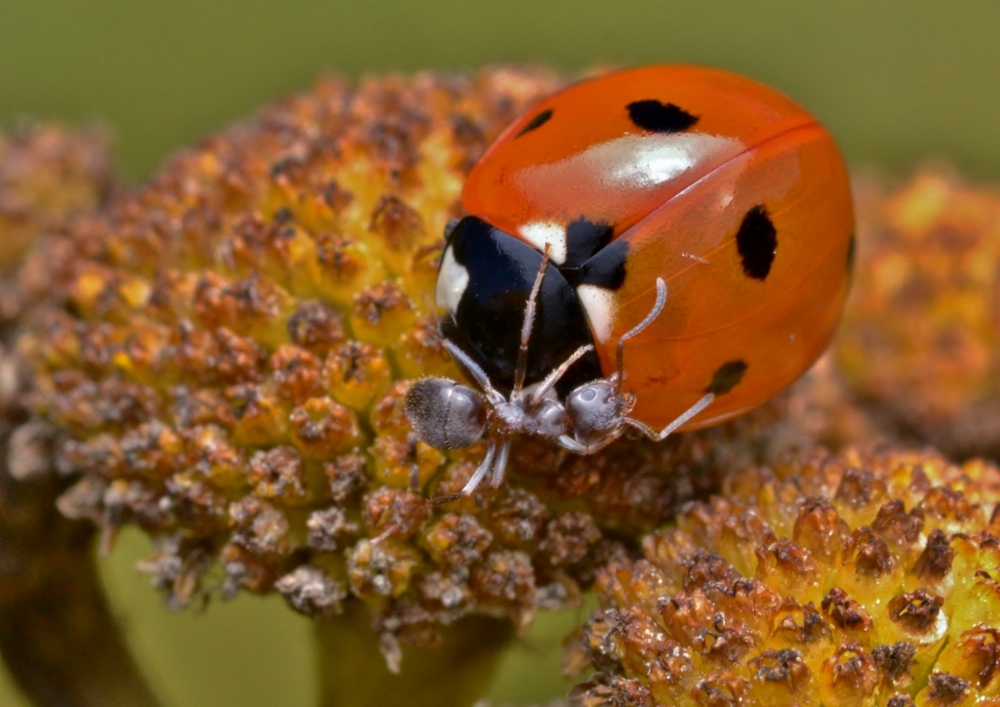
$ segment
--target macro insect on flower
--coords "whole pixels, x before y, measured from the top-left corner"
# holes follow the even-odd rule
[[[849,284],[854,247],[854,220],[846,168],[830,135],[808,113],[781,94],[745,78],[719,70],[676,65],[639,68],[584,81],[543,100],[505,130],[468,175],[461,199],[468,216],[450,226],[438,276],[436,300],[446,312],[440,328],[445,345],[479,389],[439,377],[420,380],[409,391],[406,411],[419,438],[442,450],[469,446],[485,436],[488,452],[462,493],[470,493],[488,476],[494,486],[502,481],[513,434],[537,435],[579,454],[595,453],[631,427],[658,441],[675,431],[714,425],[761,405],[804,373],[829,343],[840,317]]]

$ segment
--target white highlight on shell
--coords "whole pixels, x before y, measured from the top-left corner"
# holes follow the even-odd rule
[[[586,152],[586,160],[596,168],[604,167],[611,175],[613,183],[625,183],[640,187],[650,187],[670,181],[714,155],[722,153],[738,153],[742,142],[733,138],[701,133],[686,134],[654,135],[630,135],[615,139],[594,147]]]
[[[562,265],[567,259],[568,249],[566,227],[554,222],[543,221],[539,222],[529,222],[519,227],[519,233],[526,241],[541,251],[544,250],[545,244],[549,245],[549,259],[557,265]]]
[[[612,332],[616,307],[613,292],[595,285],[584,284],[577,287],[577,294],[589,320],[595,339],[600,343],[605,343],[610,339]]]
[[[469,274],[467,269],[456,261],[452,247],[448,246],[444,252],[436,286],[435,296],[437,305],[448,310],[452,315],[456,312],[460,301],[468,285],[469,279]]]

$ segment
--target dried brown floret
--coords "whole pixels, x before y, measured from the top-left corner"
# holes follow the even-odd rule
[[[862,703],[873,694],[878,683],[878,674],[874,659],[866,652],[858,642],[850,641],[837,647],[833,654],[823,661],[818,679],[823,704],[850,706]]]
[[[96,132],[74,132],[55,125],[28,125],[22,130],[0,135],[0,274],[10,274],[11,268],[21,257],[34,239],[46,228],[59,227],[73,214],[96,207],[107,198],[111,187],[110,159],[106,137]]]
[[[845,546],[845,563],[853,563],[857,575],[863,575],[871,579],[878,579],[895,570],[899,564],[886,543],[867,526],[861,526],[852,533]]]
[[[930,677],[930,686],[927,693],[926,703],[933,705],[950,705],[962,702],[969,687],[969,682],[949,673],[941,672],[935,672]]]
[[[838,628],[849,634],[857,632],[869,632],[873,624],[869,614],[858,601],[852,598],[840,587],[834,587],[823,599],[821,605],[823,611]]]
[[[951,548],[948,535],[939,528],[935,528],[928,536],[923,550],[913,568],[914,574],[927,582],[937,582],[946,577],[951,568],[955,553]]]
[[[915,645],[906,641],[900,641],[891,645],[881,645],[874,648],[872,652],[873,659],[886,680],[895,683],[902,678],[909,676],[909,669],[915,657],[917,649]]]
[[[924,633],[935,627],[944,601],[943,597],[930,594],[922,588],[913,592],[909,592],[893,597],[888,604],[889,619],[901,625],[910,633]]]
[[[596,583],[601,606],[572,645],[569,663],[578,669],[588,663],[599,672],[572,693],[576,704],[597,704],[615,686],[631,680],[644,690],[652,704],[736,704],[746,705],[825,704],[949,705],[993,697],[1000,675],[1000,584],[993,578],[1000,561],[1000,542],[990,521],[1000,498],[1000,470],[978,461],[956,466],[937,455],[874,448],[866,452],[820,453],[772,467],[757,467],[726,479],[723,499],[693,504],[678,515],[675,526],[646,537],[643,560],[611,563]],[[683,677],[662,669],[678,652],[686,657]],[[742,534],[726,533],[727,527],[746,527],[749,516],[761,530]]]
[[[327,617],[339,611],[343,600],[348,595],[344,584],[333,579],[320,568],[312,565],[302,565],[276,582],[275,589],[282,594],[295,609],[305,614],[322,617]]]

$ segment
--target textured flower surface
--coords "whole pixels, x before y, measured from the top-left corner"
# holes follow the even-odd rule
[[[51,124],[25,125],[9,135],[0,135],[0,650],[7,670],[33,704],[57,707],[83,707],[90,704],[155,705],[156,700],[130,656],[126,643],[104,598],[103,587],[91,554],[95,530],[92,524],[66,519],[57,509],[56,500],[72,480],[52,474],[52,429],[46,422],[31,418],[22,401],[32,385],[29,364],[15,353],[19,322],[35,303],[18,284],[15,276],[19,258],[35,241],[67,227],[73,220],[102,207],[111,190],[108,143],[100,133],[75,131]]]
[[[20,403],[24,390],[28,385],[27,367],[11,350],[16,330],[16,322],[27,302],[14,277],[19,260],[34,241],[49,230],[60,227],[77,214],[98,208],[109,191],[110,172],[107,142],[100,134],[76,132],[52,124],[37,124],[8,134],[0,133],[0,605],[17,598],[19,594],[35,588],[31,585],[48,580],[35,571],[23,571],[32,560],[31,554],[47,541],[43,528],[61,532],[68,526],[52,520],[54,509],[48,488],[25,491],[12,485],[13,480],[28,478],[48,467],[48,448],[38,440],[38,425],[26,424],[26,412]],[[77,527],[67,532],[80,532]]]
[[[83,133],[58,126],[39,124],[5,134],[0,132],[0,325],[8,323],[17,315],[22,305],[22,298],[14,283],[14,271],[31,243],[44,231],[60,227],[76,213],[98,207],[108,195],[111,185],[111,166],[107,140],[97,132]]]
[[[446,222],[460,215],[461,180],[487,144],[512,118],[563,81],[543,70],[490,69],[469,77],[379,77],[351,85],[331,78],[178,156],[141,190],[111,192],[104,139],[44,128],[0,139],[0,347],[0,433],[9,488],[44,490],[34,506],[0,492],[15,513],[0,514],[0,547],[38,554],[32,541],[69,522],[51,519],[54,496],[63,515],[97,524],[108,548],[120,528],[131,524],[152,537],[156,552],[142,564],[174,607],[198,603],[206,596],[279,592],[295,609],[318,620],[327,703],[340,703],[343,680],[371,674],[363,664],[378,649],[398,670],[403,642],[451,645],[446,662],[431,652],[406,657],[428,668],[397,690],[401,705],[427,680],[460,683],[460,661],[529,624],[535,611],[576,605],[595,580],[602,605],[570,648],[570,667],[598,671],[572,695],[581,705],[945,705],[1000,700],[997,666],[1000,480],[994,467],[974,461],[957,467],[934,453],[841,449],[885,437],[936,443],[955,455],[997,451],[996,351],[1000,197],[931,169],[897,191],[861,180],[857,285],[834,356],[825,357],[786,395],[734,422],[656,443],[625,438],[593,457],[579,457],[527,440],[516,446],[505,485],[463,499],[434,503],[462,488],[484,453],[483,445],[447,454],[417,442],[401,409],[410,381],[424,375],[460,376],[438,341],[433,287]],[[60,583],[37,571],[33,585],[10,572],[0,599]],[[85,556],[89,531],[74,523],[73,561]],[[356,622],[376,648],[361,651],[359,633],[322,638]],[[127,658],[123,648],[105,656],[111,678]]]
[[[1000,691],[1000,533],[997,523],[1000,477],[996,467],[978,461],[955,466],[934,453],[908,453],[877,449],[864,453],[850,450],[745,472],[727,479],[722,493],[707,503],[693,503],[678,515],[675,526],[644,538],[642,560],[610,565],[596,584],[602,609],[593,615],[570,654],[572,668],[593,666],[598,672],[574,692],[579,705],[913,705],[994,704]]]
[[[425,375],[459,375],[438,341],[432,293],[446,222],[460,213],[459,196],[464,174],[492,138],[522,109],[557,86],[557,78],[541,71],[497,69],[468,78],[374,78],[354,87],[331,79],[174,159],[151,183],[40,242],[20,271],[19,285],[39,305],[26,323],[18,350],[35,368],[32,413],[57,431],[57,469],[80,480],[59,500],[64,514],[97,522],[109,543],[122,525],[135,524],[153,537],[157,552],[143,564],[174,605],[185,605],[208,592],[281,592],[296,610],[319,617],[338,612],[347,597],[365,601],[392,665],[398,657],[398,639],[430,641],[437,627],[469,614],[497,617],[524,628],[536,609],[575,605],[601,565],[623,554],[639,534],[664,523],[679,502],[716,487],[718,470],[762,460],[774,452],[769,437],[755,433],[780,419],[780,405],[722,427],[659,445],[624,440],[599,457],[581,459],[542,445],[522,444],[511,461],[511,484],[439,506],[429,500],[461,489],[483,454],[482,445],[448,456],[415,440],[401,409],[410,379]]]
[[[974,455],[1000,456],[1000,237],[1000,190],[967,183],[943,166],[927,166],[901,186],[890,188],[886,181],[868,178],[856,180],[859,211],[858,258],[853,292],[837,344],[837,359],[852,387],[891,416],[902,433],[923,443],[932,443],[948,453],[963,457]]]

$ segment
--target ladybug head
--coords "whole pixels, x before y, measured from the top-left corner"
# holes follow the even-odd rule
[[[437,280],[436,301],[446,311],[441,323],[441,334],[459,348],[487,374],[493,386],[506,395],[513,391],[526,306],[544,255],[530,245],[474,216],[469,216],[450,226]],[[538,292],[523,383],[529,386],[541,381],[581,346],[593,344],[593,335],[578,296],[557,267],[549,267]],[[580,360],[558,383],[557,392],[563,396],[578,385],[602,376],[598,355],[592,352]]]

